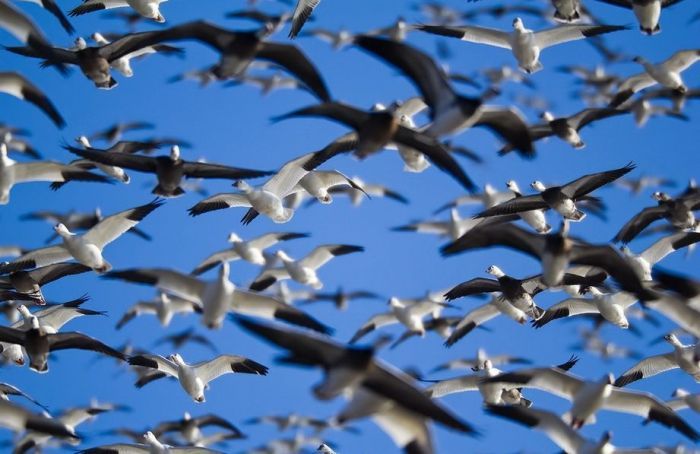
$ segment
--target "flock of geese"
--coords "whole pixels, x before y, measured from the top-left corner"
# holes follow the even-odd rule
[[[338,123],[347,131],[318,150],[294,157],[276,169],[244,167],[186,158],[189,142],[171,137],[129,138],[157,127],[148,121],[121,122],[97,132],[82,131],[74,142],[55,143],[58,161],[46,159],[32,144],[26,125],[11,124],[16,101],[0,98],[0,204],[21,206],[23,221],[43,221],[54,227],[42,247],[28,249],[38,239],[22,237],[22,245],[0,244],[0,300],[8,325],[0,327],[0,355],[5,369],[26,367],[43,376],[39,390],[48,396],[71,384],[52,380],[51,365],[65,363],[60,350],[82,350],[112,358],[135,374],[137,389],[167,377],[178,382],[192,404],[181,419],[151,422],[147,429],[129,426],[129,419],[101,436],[122,440],[100,445],[92,441],[99,436],[77,427],[103,413],[130,411],[126,405],[96,402],[58,412],[24,393],[21,383],[0,383],[0,426],[13,434],[6,450],[21,453],[69,445],[83,453],[131,454],[233,452],[245,434],[229,419],[246,415],[245,424],[272,424],[281,432],[296,431],[292,438],[279,437],[247,452],[376,452],[355,425],[368,417],[406,454],[494,450],[474,440],[495,417],[506,419],[495,431],[506,434],[514,422],[543,432],[541,452],[557,446],[566,453],[693,453],[700,434],[686,415],[700,412],[700,394],[674,385],[674,376],[656,384],[667,396],[633,389],[637,382],[677,369],[700,383],[700,280],[656,265],[670,255],[689,254],[700,240],[700,189],[692,180],[683,191],[664,192],[678,182],[641,173],[649,163],[620,163],[613,153],[591,173],[582,174],[561,155],[562,178],[544,173],[523,192],[512,175],[493,172],[492,178],[507,180],[504,190],[476,181],[467,170],[486,160],[538,158],[538,148],[550,137],[582,150],[591,125],[629,114],[640,128],[659,117],[690,122],[685,105],[700,93],[682,74],[700,59],[700,48],[678,49],[658,64],[611,50],[606,42],[638,26],[610,24],[587,8],[603,13],[612,6],[630,10],[650,48],[667,14],[699,15],[692,0],[554,0],[550,1],[414,3],[412,13],[396,1],[397,21],[382,28],[357,32],[321,28],[324,5],[342,0],[303,0],[275,6],[257,1],[225,17],[257,24],[251,29],[231,29],[198,17],[198,4],[172,1],[193,19],[175,25],[166,22],[167,0],[87,0],[59,5],[55,0],[29,0],[53,14],[67,34],[73,34],[83,15],[110,15],[124,22],[119,34],[99,33],[76,38],[71,47],[59,47],[29,16],[43,14],[12,0],[0,0],[2,54],[37,60],[41,67],[68,76],[76,66],[88,81],[81,90],[130,90],[139,60],[150,55],[185,58],[199,47],[177,47],[191,41],[213,50],[220,57],[210,66],[171,77],[170,82],[258,86],[263,95],[280,89],[303,90],[317,102],[275,115],[273,123],[314,116]],[[344,241],[351,227],[336,229],[333,243],[314,242],[314,233],[294,228],[310,204],[329,205],[346,196],[354,206],[384,198],[406,205],[409,200],[395,189],[342,173],[340,154],[351,154],[368,169],[382,150],[396,150],[406,173],[421,173],[433,166],[463,189],[462,195],[442,206],[441,190],[408,175],[437,209],[432,217],[393,227],[393,231],[436,235],[447,241],[438,248],[442,257],[481,257],[468,251],[507,247],[537,262],[524,277],[509,263],[482,263],[486,273],[412,299],[368,290],[344,291],[330,269],[337,262],[355,263],[352,273],[362,278],[365,246]],[[188,270],[176,266],[132,251],[128,265],[110,263],[125,233],[147,241],[158,239],[150,227],[174,198],[185,196],[191,203],[168,228],[229,207],[226,226],[239,216],[241,224],[228,237],[228,247],[193,260]],[[579,331],[581,341],[570,348],[609,359],[635,360],[633,367],[583,376],[572,373],[581,359],[575,355],[559,365],[533,364],[529,358],[478,350],[474,359],[459,355],[474,330],[502,326],[492,337],[531,323],[527,339],[568,319],[593,321],[593,328]],[[117,282],[125,296],[136,283],[156,289],[154,298],[125,307],[115,330],[130,329],[138,318],[154,316],[164,329],[181,316],[194,313],[200,326],[173,333],[140,332],[140,345],[109,346],[99,330],[71,331],[63,328],[74,319],[97,320],[121,309],[87,308],[88,296],[56,304],[51,283],[65,280],[73,292],[91,274]],[[304,49],[310,37],[328,41],[333,49],[353,47],[413,86],[413,98],[377,101],[369,109],[338,100]],[[323,379],[311,387],[312,396],[324,402],[342,396],[348,401],[331,416],[258,415],[255,406],[270,407],[265,395],[249,396],[241,409],[235,377],[216,380],[228,374],[283,376],[288,365],[320,369]],[[496,104],[511,84],[542,94],[530,75],[559,71],[575,80],[580,111],[560,118],[539,107],[541,121],[531,123],[521,111],[529,103]],[[687,444],[654,443],[626,448],[614,447],[608,426],[599,439],[588,438],[585,425],[600,426],[595,416],[607,410],[675,431]],[[15,186],[46,181],[54,192],[69,184],[89,190],[103,185],[118,198],[121,210],[57,211],[44,201],[41,188],[11,197]],[[616,209],[598,191],[614,186],[654,199],[621,226],[611,241],[600,234],[591,241],[576,236],[577,230]],[[479,76],[456,73],[443,64],[453,39],[510,50],[514,65],[486,70]],[[28,75],[7,67],[1,58],[0,91],[33,105],[59,129],[67,126],[61,106]],[[307,305],[326,300],[345,312],[353,300],[388,300],[346,340],[333,334],[352,319],[338,318],[344,325],[331,327]],[[431,357],[412,356],[419,368],[400,370],[379,357],[416,337],[427,338],[438,335],[453,358],[436,367]],[[627,330],[639,335],[640,318],[658,324],[658,315],[666,319],[668,353],[649,356],[640,342],[632,349],[605,340],[604,329]],[[581,40],[591,43],[607,63],[622,60],[636,63],[641,72],[626,78],[610,72],[609,67],[584,65],[573,49],[558,69],[543,50]],[[277,363],[220,351],[224,346],[211,340],[218,330],[239,330],[250,345],[262,340],[284,353]],[[487,157],[452,141],[476,126],[487,128],[500,144],[497,156]],[[204,412],[210,387],[228,387],[232,418]],[[151,175],[149,203],[118,197],[120,186],[136,182],[136,174]],[[477,390],[484,408],[450,408],[440,401],[443,396]],[[434,425],[462,435],[449,449],[433,439]],[[190,343],[212,353],[206,361],[190,362],[180,352]],[[531,389],[571,401],[562,415]],[[437,35],[436,52],[417,47],[409,37]],[[226,180],[230,190],[210,195],[208,179]],[[503,29],[476,25],[488,16],[513,24]],[[232,267],[258,270],[252,280],[243,283]],[[1,213],[3,233],[22,226]],[[638,254],[637,239],[656,234],[654,242]],[[161,406],[144,389],[138,405]],[[347,433],[356,446],[334,444],[335,435]],[[557,303],[543,307],[544,293],[560,296]],[[521,446],[516,438],[499,440],[513,451]],[[147,343],[169,353],[161,356],[143,349]],[[307,246],[293,254],[287,251],[302,239]],[[404,14],[422,14],[422,20],[405,21]],[[148,114],[147,99],[133,111]],[[70,372],[77,377],[90,371],[77,366]],[[388,333],[392,325],[402,330],[395,340]],[[460,267],[458,259],[445,259],[446,266]],[[465,297],[483,299],[474,309]],[[249,234],[253,222],[265,233]],[[196,243],[199,238],[181,237],[180,242]],[[291,9],[276,16],[267,10]],[[478,207],[466,214],[464,204]],[[252,350],[244,342],[236,350]]]

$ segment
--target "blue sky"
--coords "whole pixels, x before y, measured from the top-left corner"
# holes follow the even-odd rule
[[[245,228],[238,222],[244,211],[232,208],[191,219],[185,211],[202,197],[192,193],[170,200],[140,225],[155,237],[151,243],[127,234],[106,248],[105,257],[115,268],[169,266],[187,272],[211,252],[224,248],[229,231],[248,239],[270,231],[310,232],[311,237],[282,245],[294,257],[300,257],[320,243],[362,244],[367,251],[333,260],[319,273],[327,288],[367,289],[385,296],[414,297],[482,275],[491,263],[517,278],[538,272],[540,266],[530,258],[505,250],[480,251],[445,259],[437,253],[442,241],[430,236],[389,231],[391,227],[428,216],[437,207],[464,192],[454,181],[433,167],[420,174],[405,173],[395,152],[385,152],[361,162],[341,156],[323,166],[391,187],[411,200],[409,206],[378,198],[354,208],[345,199],[300,210],[288,225],[276,225],[262,217]],[[115,74],[121,85],[110,91],[97,90],[77,71],[65,79],[55,71],[39,69],[36,61],[1,52],[0,71],[18,70],[45,91],[64,115],[69,127],[59,131],[35,107],[6,96],[0,97],[0,121],[32,130],[32,144],[48,159],[66,161],[73,158],[60,144],[120,121],[137,120],[157,123],[156,131],[128,135],[135,140],[153,135],[181,137],[194,145],[183,157],[252,168],[275,169],[291,158],[320,148],[347,130],[322,119],[301,119],[272,124],[269,118],[317,102],[304,91],[281,91],[263,97],[252,87],[225,88],[217,83],[203,89],[192,82],[165,84],[170,76],[215,62],[217,55],[199,44],[187,42],[185,59],[155,56],[134,64],[135,76],[129,80]],[[160,381],[138,391],[133,385],[133,375],[107,359],[90,366],[95,355],[83,352],[60,352],[51,362],[49,375],[39,375],[26,368],[3,367],[2,380],[17,385],[54,410],[87,403],[93,398],[132,406],[130,414],[108,414],[81,428],[87,447],[114,440],[97,434],[114,426],[127,426],[138,429],[181,416],[185,410],[195,414],[213,412],[226,417],[248,434],[248,440],[231,443],[225,452],[239,452],[277,437],[273,427],[246,427],[241,422],[253,416],[293,412],[330,418],[345,402],[317,402],[309,390],[321,374],[273,364],[277,351],[227,322],[220,331],[207,331],[195,316],[177,318],[164,330],[154,317],[143,316],[116,332],[113,327],[131,303],[154,296],[152,288],[106,280],[88,274],[58,282],[44,291],[52,301],[65,301],[87,292],[92,299],[85,307],[108,311],[109,316],[75,320],[65,328],[85,332],[117,347],[126,341],[150,350],[158,337],[193,326],[210,337],[222,352],[244,355],[272,367],[268,377],[227,375],[213,382],[205,404],[196,404],[172,381]],[[690,178],[697,177],[697,102],[687,104],[688,122],[656,117],[640,130],[628,115],[607,119],[582,132],[588,147],[577,152],[558,140],[538,143],[536,160],[496,156],[499,141],[487,131],[469,130],[455,141],[476,150],[485,160],[483,166],[459,161],[479,186],[489,182],[503,190],[506,180],[516,179],[523,188],[534,179],[560,184],[587,173],[615,168],[634,160],[638,167],[632,175],[651,174],[673,178],[681,189]],[[499,318],[487,324],[491,331],[475,331],[449,350],[431,333],[422,340],[414,339],[379,356],[398,367],[415,366],[426,372],[445,360],[473,355],[479,346],[491,353],[510,353],[530,358],[538,365],[561,363],[569,357],[577,328],[587,322],[554,322],[538,331]],[[18,221],[20,214],[40,209],[114,212],[151,201],[152,177],[131,171],[131,185],[70,184],[56,193],[41,182],[14,187],[10,204],[0,208],[0,242],[38,248],[52,231],[47,223]],[[326,43],[302,37],[296,41],[316,64],[335,98],[363,108],[416,95],[415,89],[391,68],[354,48],[333,52]],[[478,440],[434,427],[437,452],[552,452],[556,447],[544,435],[484,414],[478,393],[464,393],[446,397],[443,402],[484,433]],[[661,34],[651,37],[640,35],[631,12],[590,1],[586,4],[609,24],[630,24],[632,29],[606,37],[611,46],[656,62],[681,49],[697,47],[700,23],[686,24],[698,7],[689,1],[663,12]],[[554,70],[561,64],[598,64],[600,56],[583,41],[543,51],[544,70],[531,77],[538,90],[508,85],[496,103],[508,104],[510,92],[546,96],[556,116],[576,113],[583,104],[569,95],[576,87],[571,78]],[[361,32],[389,24],[400,14],[413,23],[427,20],[409,7],[413,2],[358,0],[351,2],[325,0],[314,14],[317,22],[306,25]],[[685,442],[681,436],[656,424],[641,426],[641,418],[601,411],[597,424],[581,430],[593,439],[612,429],[615,445],[628,447]],[[629,217],[652,202],[649,190],[636,198],[614,187],[598,191],[610,208],[607,223],[591,216],[571,228],[573,233],[594,242],[606,242]],[[245,6],[243,1],[226,2],[173,0],[162,5],[169,26],[200,17],[231,28],[250,29],[252,24],[224,19],[222,13]],[[314,317],[336,328],[335,338],[346,341],[367,318],[388,308],[383,301],[358,301],[341,314],[329,305],[305,306]],[[447,62],[455,71],[472,74],[483,68],[515,63],[511,55],[504,50],[452,40],[447,43],[454,56]],[[337,444],[339,453],[397,451],[390,439],[369,421],[358,423],[362,436],[327,431],[325,438]],[[639,321],[643,339],[609,326],[604,329],[605,338],[651,355],[670,350],[667,345],[648,346],[649,341],[674,327],[666,319],[660,329]],[[676,387],[698,388],[683,372],[675,371],[632,385],[667,399]],[[632,361],[603,362],[585,352],[573,372],[595,380],[609,371],[620,375]],[[56,45],[70,45],[72,40],[44,10],[21,4]],[[118,22],[94,14],[72,20],[79,34],[125,31]],[[662,266],[697,276],[699,257],[670,256]],[[526,394],[539,407],[563,413],[569,402],[533,390]],[[230,274],[234,283],[245,284],[258,273],[251,264],[236,261]],[[190,344],[180,352],[190,363],[210,358],[210,352]],[[435,37],[412,33],[408,42],[435,54]],[[608,69],[627,76],[640,70],[634,63],[621,63]],[[536,300],[544,308],[564,298],[563,293],[547,293]],[[230,190],[229,182],[212,180],[205,183],[210,193]],[[478,300],[458,300],[459,310],[445,311],[453,316],[480,304]],[[700,69],[696,67],[683,74],[688,86],[696,88]],[[482,25],[509,28],[512,16],[497,22],[483,20]],[[653,239],[643,237],[630,245],[639,252]],[[17,45],[13,37],[0,30],[0,44]],[[479,5],[453,0],[444,2],[466,10]],[[698,429],[700,418],[687,411],[682,415]],[[525,25],[539,30],[545,23],[525,17]],[[282,11],[281,4],[262,2],[269,11]],[[530,121],[537,121],[537,112],[524,109]],[[272,38],[286,43],[286,30]],[[166,355],[173,352],[164,347],[152,351]],[[78,2],[61,2],[66,11]],[[400,326],[385,330],[398,336]],[[461,91],[473,95],[478,91],[468,88]],[[429,378],[451,377],[454,372]]]

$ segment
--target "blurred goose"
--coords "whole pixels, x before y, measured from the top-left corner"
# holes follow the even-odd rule
[[[193,417],[189,412],[185,412],[182,419],[162,422],[153,428],[152,432],[157,438],[167,433],[174,432],[178,432],[187,443],[195,444],[201,441],[205,437],[201,430],[202,428],[214,426],[224,429],[240,437],[244,436],[237,427],[224,418],[211,413]]]
[[[298,0],[294,9],[291,22],[292,22],[289,34],[289,38],[294,39],[299,33],[304,25],[310,17],[316,7],[320,4],[321,0]]]
[[[495,187],[488,183],[486,183],[483,188],[482,192],[462,195],[436,209],[432,214],[437,214],[445,210],[459,207],[463,205],[481,205],[487,208],[512,198],[514,194],[508,191],[500,192]],[[517,189],[517,184],[515,186]]]
[[[336,424],[334,420],[319,419],[302,415],[297,413],[292,413],[285,415],[267,415],[248,419],[244,424],[270,424],[275,426],[280,433],[292,428],[312,428],[317,434],[327,429],[336,429],[346,431],[352,433],[359,433],[357,429]]]
[[[271,319],[275,318],[322,332],[326,332],[327,328],[305,313],[271,297],[238,289],[229,279],[229,266],[227,262],[223,262],[220,266],[217,278],[210,281],[204,281],[177,271],[163,268],[137,268],[111,272],[104,277],[111,279],[117,279],[154,286],[200,304],[202,308],[202,323],[210,329],[220,328],[226,315],[230,311]]]
[[[39,160],[43,158],[42,154],[30,144],[30,142],[24,138],[15,135],[11,132],[2,132],[3,128],[0,125],[0,142],[4,142],[8,146],[8,151],[22,154],[24,156],[34,159]]]
[[[42,286],[46,285],[67,276],[79,274],[89,271],[91,268],[78,263],[61,263],[38,268],[30,271],[26,271],[22,270],[13,272],[6,276],[0,276],[0,289],[13,289],[19,292],[38,298],[40,303],[46,303],[41,290]]]
[[[496,355],[490,355],[482,348],[478,348],[475,357],[469,358],[463,358],[455,359],[439,365],[432,369],[431,373],[448,370],[463,369],[469,369],[476,371],[484,369],[486,360],[490,361],[492,367],[495,366],[511,364],[530,364],[533,362],[526,358],[519,357],[506,354]]]
[[[166,343],[171,344],[173,349],[179,350],[185,345],[189,343],[195,343],[200,345],[206,347],[214,353],[218,353],[218,349],[214,343],[206,336],[195,333],[194,328],[190,327],[182,331],[167,335],[160,338],[154,342],[154,346],[159,346]]]
[[[646,125],[650,118],[654,117],[663,116],[685,121],[689,121],[689,117],[684,114],[676,112],[673,108],[653,104],[647,99],[641,98],[634,101],[628,108],[633,115],[636,126],[640,128]]]
[[[264,250],[280,242],[303,238],[307,238],[310,234],[288,232],[268,233],[249,240],[244,240],[235,233],[229,233],[228,241],[232,246],[228,249],[222,250],[211,255],[202,261],[192,272],[193,275],[199,275],[215,267],[222,262],[229,262],[241,259],[257,265],[265,265],[266,261],[263,255]]]
[[[57,224],[55,230],[63,240],[63,244],[33,250],[28,252],[8,263],[0,264],[0,275],[22,270],[41,267],[74,259],[80,263],[91,268],[98,273],[103,273],[110,270],[111,266],[102,256],[103,248],[118,238],[127,231],[136,225],[152,212],[163,204],[162,200],[156,199],[148,204],[125,210],[110,216],[106,217],[85,233],[80,235],[71,232],[62,224]]]
[[[116,329],[120,329],[136,317],[145,314],[152,314],[156,316],[163,327],[168,327],[174,315],[179,314],[186,314],[195,312],[202,313],[202,308],[199,303],[175,296],[169,295],[164,292],[160,292],[157,297],[150,301],[140,301],[128,309],[116,325]]]
[[[678,3],[683,0],[597,0],[611,5],[633,10],[639,24],[639,28],[641,32],[647,35],[652,35],[660,32],[661,28],[659,23],[661,15],[662,9]]]
[[[8,149],[6,143],[0,143],[0,205],[5,205],[9,203],[10,199],[10,192],[15,185],[20,183],[44,181],[53,182],[79,181],[108,183],[109,179],[103,176],[91,173],[78,167],[51,161],[43,161],[27,163],[19,163],[8,157]]]
[[[677,388],[672,395],[673,399],[665,402],[667,406],[675,411],[678,411],[686,408],[690,408],[697,413],[700,413],[700,394],[693,394],[682,388]]]
[[[204,390],[208,387],[209,382],[225,374],[234,373],[242,373],[262,375],[267,375],[268,370],[266,366],[244,357],[233,355],[221,355],[211,360],[190,365],[184,361],[182,357],[176,353],[167,358],[157,355],[137,355],[129,358],[129,364],[155,369],[166,375],[176,378],[185,392],[197,403],[205,402]]]
[[[142,438],[145,443],[131,444],[120,443],[100,446],[79,451],[75,454],[101,454],[105,453],[116,454],[154,454],[152,453],[162,454],[178,453],[185,454],[221,454],[221,452],[202,447],[193,447],[189,446],[183,447],[179,447],[167,445],[161,442],[149,431],[144,434]]]
[[[362,190],[356,189],[355,186],[337,186],[329,189],[329,193],[335,196],[340,195],[347,195],[353,206],[359,206],[366,198],[387,198],[403,204],[409,204],[408,199],[401,194],[386,186],[374,183],[368,183],[356,176],[350,178],[357,187],[361,187]],[[307,202],[307,206],[318,201],[315,197]],[[297,195],[306,193],[297,192]]]
[[[660,219],[667,219],[672,226],[677,229],[690,229],[694,228],[699,224],[693,212],[700,208],[700,194],[694,192],[674,198],[663,192],[656,191],[652,196],[657,202],[656,206],[645,208],[630,219],[620,230],[615,236],[613,241],[617,242],[628,243],[642,232],[652,223]]]
[[[364,252],[364,248],[360,246],[337,244],[329,244],[315,247],[304,259],[294,260],[281,250],[276,253],[281,260],[283,266],[268,269],[263,271],[254,281],[250,286],[250,290],[259,291],[264,290],[276,282],[285,279],[291,279],[304,285],[308,285],[317,290],[324,287],[318,276],[316,271],[335,257],[358,252]]]
[[[90,140],[103,140],[111,144],[114,144],[121,140],[123,134],[131,131],[142,130],[147,130],[154,129],[155,125],[151,123],[142,121],[132,121],[128,122],[119,122],[114,124],[103,130],[98,131],[86,137]]]
[[[535,32],[526,28],[521,18],[513,19],[513,32],[509,33],[499,30],[473,26],[441,26],[419,25],[415,28],[429,33],[456,38],[466,41],[494,46],[511,50],[521,69],[528,73],[534,73],[544,68],[539,60],[540,52],[546,48],[572,41],[578,40],[626,29],[626,26],[594,25],[563,25]]]
[[[306,32],[302,32],[299,36],[313,36],[329,43],[333,50],[338,50],[353,43],[355,37],[353,33],[345,29],[338,30],[338,31],[320,28],[315,28]]]
[[[51,14],[58,20],[65,31],[69,34],[73,34],[75,30],[63,13],[61,9],[57,4],[55,0],[22,0],[32,3],[36,4],[40,6],[46,10]]]
[[[640,254],[634,254],[625,244],[621,249],[628,258],[628,262],[633,266],[642,280],[647,281],[652,281],[652,267],[662,260],[668,255],[679,249],[691,246],[700,241],[700,232],[681,232],[663,237],[650,246]]]
[[[0,0],[0,27],[30,47],[37,49],[45,49],[51,46],[42,31],[22,12],[7,0]]]
[[[164,23],[165,19],[160,10],[160,4],[168,0],[83,0],[83,4],[71,10],[68,14],[73,17],[101,10],[126,7],[130,8],[142,16],[153,20],[160,23]]]
[[[533,322],[533,327],[540,328],[555,319],[574,316],[584,314],[599,314],[607,321],[623,329],[629,328],[629,322],[625,314],[625,310],[630,306],[636,303],[637,299],[634,295],[624,292],[617,292],[610,294],[605,294],[601,292],[595,287],[590,287],[589,291],[592,296],[592,299],[576,298],[569,298],[558,303],[547,309],[539,319]]]
[[[393,231],[412,231],[420,233],[424,233],[435,234],[442,237],[446,237],[452,240],[456,240],[474,227],[490,225],[517,219],[516,215],[503,216],[485,219],[462,219],[457,209],[454,208],[450,210],[450,219],[446,221],[422,221],[392,228]]]
[[[0,92],[6,93],[17,98],[33,104],[45,113],[57,127],[64,128],[66,124],[64,119],[50,100],[41,90],[20,74],[16,72],[0,72]]]
[[[76,437],[75,432],[62,423],[44,415],[33,413],[22,407],[0,398],[0,426],[11,430],[15,432],[22,432],[26,430],[31,430],[59,437],[68,438],[72,438]]]
[[[306,296],[302,296],[300,305],[303,305],[325,301],[332,302],[336,308],[341,311],[347,310],[350,302],[357,299],[381,299],[381,296],[373,292],[362,290],[344,291],[340,286],[334,293],[324,292],[312,292]]]
[[[670,179],[666,178],[647,175],[643,175],[636,178],[624,177],[617,180],[613,183],[616,186],[629,190],[632,195],[638,195],[645,189],[649,187],[676,187],[676,182]]]
[[[669,58],[659,64],[653,64],[641,57],[635,57],[633,61],[643,66],[645,72],[630,77],[621,82],[614,97],[610,102],[609,106],[615,108],[621,105],[635,93],[654,85],[659,84],[682,94],[688,91],[681,77],[681,73],[687,69],[700,59],[700,50],[694,49],[677,51]]]
[[[245,84],[258,87],[262,96],[267,96],[272,92],[277,90],[286,89],[294,90],[298,89],[302,90],[306,90],[306,86],[296,78],[285,76],[279,73],[275,73],[269,76],[264,76],[244,75],[231,81],[227,82],[224,86],[228,87],[237,86]]]

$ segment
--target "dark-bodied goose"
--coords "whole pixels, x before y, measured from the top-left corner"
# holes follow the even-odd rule
[[[314,333],[285,329],[268,324],[259,323],[243,317],[235,317],[236,322],[247,331],[270,342],[288,351],[288,355],[283,357],[284,363],[320,367],[324,370],[325,380],[313,388],[314,394],[319,399],[327,400],[336,397],[345,390],[366,389],[394,402],[398,405],[450,428],[471,435],[478,433],[470,425],[462,421],[438,403],[434,402],[417,387],[409,376],[374,358],[374,349],[368,348],[347,347],[327,338]]]
[[[503,48],[511,50],[521,69],[528,73],[534,73],[544,68],[539,60],[540,52],[546,48],[572,41],[579,40],[608,33],[627,29],[627,26],[605,25],[563,25],[535,32],[525,27],[521,18],[515,18],[512,23],[514,29],[510,33],[495,29],[472,26],[442,26],[420,25],[416,26],[417,30],[425,31],[429,33],[456,38],[466,41]]]
[[[0,276],[0,289],[13,289],[18,292],[38,298],[40,302],[45,302],[41,289],[43,286],[67,276],[84,273],[91,270],[90,267],[77,263],[60,263],[39,268],[29,271],[22,270],[13,272],[6,276]]]
[[[56,108],[47,96],[38,88],[20,74],[16,72],[0,72],[0,92],[3,92],[33,104],[44,112],[53,122],[57,126],[61,128],[65,127],[66,123]]]
[[[229,279],[229,266],[227,262],[223,262],[220,266],[217,278],[210,281],[204,281],[180,272],[168,269],[155,268],[127,269],[108,273],[105,277],[111,279],[117,279],[154,286],[198,303],[202,306],[202,323],[209,328],[220,328],[228,311],[271,319],[275,318],[322,332],[327,332],[328,328],[297,308],[286,304],[271,297],[238,289]]]
[[[137,224],[152,212],[163,204],[162,199],[156,199],[148,204],[125,210],[104,218],[84,234],[80,235],[71,232],[62,224],[57,224],[55,230],[61,237],[64,242],[60,245],[47,247],[33,250],[8,263],[0,263],[0,274],[5,274],[17,271],[41,267],[74,259],[80,263],[91,268],[98,273],[103,273],[111,269],[111,265],[104,259],[102,252],[105,247]]]
[[[645,208],[630,219],[620,230],[615,236],[613,240],[617,242],[627,243],[631,241],[648,227],[652,223],[661,219],[666,219],[674,228],[683,230],[695,228],[699,223],[692,211],[700,209],[700,192],[692,191],[690,193],[674,198],[663,192],[654,192],[652,197],[657,200],[657,206],[649,207]]]
[[[556,210],[563,218],[575,221],[582,221],[587,214],[577,209],[575,202],[586,197],[590,193],[599,188],[616,180],[634,169],[635,165],[630,163],[624,167],[607,171],[585,175],[561,186],[554,186],[545,188],[540,184],[533,183],[535,189],[540,190],[539,194],[517,197],[485,210],[475,216],[477,218],[487,217],[497,215],[512,214],[527,211],[550,208]]]
[[[0,426],[19,433],[27,430],[31,430],[55,436],[67,438],[75,438],[77,435],[64,424],[52,418],[39,414],[32,413],[24,408],[8,401],[0,399]]]
[[[179,314],[186,314],[195,312],[201,314],[203,310],[200,304],[186,299],[160,292],[153,300],[147,301],[139,301],[128,309],[116,325],[116,329],[120,329],[136,317],[145,314],[152,314],[156,316],[163,327],[168,327],[174,315]]]
[[[190,365],[177,353],[166,358],[158,355],[137,355],[129,358],[129,364],[155,369],[169,376],[176,378],[185,392],[197,403],[205,402],[204,390],[208,387],[209,382],[225,374],[234,373],[242,373],[262,375],[267,375],[268,367],[244,357],[235,355],[220,355],[210,360]]]
[[[571,409],[563,416],[574,429],[580,429],[584,424],[594,422],[596,411],[604,409],[638,415],[678,431],[693,441],[700,439],[700,435],[678,415],[652,394],[646,392],[625,390],[613,386],[613,378],[610,373],[595,381],[586,380],[556,368],[532,368],[506,373],[484,380],[488,383],[497,383],[506,388],[533,388],[542,390],[571,401]]]
[[[272,172],[232,167],[222,165],[183,160],[180,156],[180,146],[173,145],[170,155],[154,157],[122,153],[107,152],[91,148],[81,149],[68,146],[63,146],[70,152],[89,160],[111,166],[120,167],[142,172],[155,174],[158,179],[158,183],[151,193],[167,197],[175,197],[184,194],[181,184],[183,178],[212,178],[231,179],[254,178],[272,174]]]
[[[174,432],[178,433],[189,443],[195,444],[202,440],[204,436],[201,430],[202,428],[215,426],[226,430],[240,437],[244,437],[244,434],[234,425],[226,419],[213,413],[192,417],[190,413],[186,412],[180,420],[164,421],[154,427],[152,431],[157,438],[167,433]]]
[[[116,8],[128,7],[144,18],[148,18],[160,23],[164,23],[165,19],[160,10],[160,4],[168,0],[82,0],[83,3],[69,12],[69,15],[73,17],[97,11]]]
[[[568,237],[568,223],[565,219],[559,232],[543,235],[535,234],[511,224],[504,224],[482,229],[478,228],[472,230],[456,241],[443,246],[440,251],[447,257],[464,251],[499,245],[515,249],[540,260],[543,268],[542,279],[547,286],[557,286],[563,281],[566,269],[571,264],[594,266],[603,269],[627,291],[645,299],[654,299],[655,296],[645,289],[635,270],[621,254],[609,245],[600,245],[592,244]]]
[[[397,42],[369,36],[359,36],[355,41],[358,46],[399,69],[416,86],[429,109],[429,116],[432,122],[423,132],[434,137],[453,134],[472,126],[483,126],[489,128],[526,157],[533,157],[534,151],[529,132],[521,114],[513,108],[492,107],[484,105],[482,99],[464,96],[456,93],[450,84],[445,73],[431,57],[416,48]]]
[[[465,314],[459,322],[454,327],[451,333],[444,342],[445,347],[450,347],[460,340],[476,328],[496,317],[503,314],[523,326],[528,321],[528,314],[515,307],[503,298],[496,296],[492,296],[489,302],[478,307]]]
[[[683,0],[597,0],[611,5],[633,10],[639,24],[639,28],[642,33],[649,35],[657,34],[661,31],[660,23],[661,12],[663,8],[669,7],[678,3]]]

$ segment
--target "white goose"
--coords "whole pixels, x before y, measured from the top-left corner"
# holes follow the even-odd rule
[[[116,325],[116,329],[120,329],[137,316],[144,314],[152,314],[156,316],[163,327],[168,327],[174,315],[179,314],[186,314],[196,312],[201,313],[202,309],[200,304],[186,299],[160,292],[157,297],[150,301],[140,301],[129,308]]]
[[[693,394],[682,388],[677,388],[673,393],[674,399],[665,402],[667,406],[676,411],[688,408],[692,409],[695,413],[700,413],[700,394]]]
[[[167,358],[157,355],[139,355],[129,358],[129,364],[155,369],[178,380],[183,390],[197,403],[205,402],[204,390],[208,387],[208,383],[222,375],[232,373],[245,373],[261,375],[267,375],[268,367],[242,356],[230,355],[221,355],[211,360],[190,365],[186,363],[182,357],[176,353]]]
[[[652,281],[652,267],[668,255],[677,250],[694,244],[700,241],[700,232],[680,232],[662,238],[639,254],[635,254],[625,245],[620,248],[628,259],[629,262],[643,281]]]
[[[660,23],[661,12],[663,8],[668,7],[680,2],[682,0],[597,0],[608,4],[629,9],[632,9],[639,23],[639,28],[642,33],[649,35],[657,34],[661,31]]]
[[[80,263],[91,268],[98,273],[103,273],[111,269],[111,265],[103,258],[102,251],[106,246],[136,225],[154,210],[163,204],[163,200],[155,199],[150,203],[114,214],[103,219],[82,235],[72,233],[62,224],[56,225],[55,230],[63,240],[63,244],[33,250],[22,255],[9,263],[0,264],[0,275],[20,270],[45,266],[74,259]]]
[[[69,15],[73,17],[101,10],[125,7],[129,7],[142,16],[153,20],[160,23],[164,23],[165,19],[160,10],[160,4],[168,0],[83,0],[83,3],[69,12]]]
[[[0,399],[0,427],[7,428],[15,432],[21,432],[27,430],[33,430],[52,435],[62,437],[72,438],[76,437],[75,432],[71,430],[64,424],[51,418],[39,414],[35,414],[22,407],[8,401]]]
[[[608,294],[601,293],[596,287],[590,287],[588,291],[592,294],[592,299],[578,298],[569,298],[558,303],[547,309],[540,319],[533,321],[533,326],[539,328],[555,319],[584,314],[599,314],[606,320],[612,324],[624,329],[629,329],[629,322],[625,314],[626,309],[636,303],[637,299],[636,295],[621,291]]]

